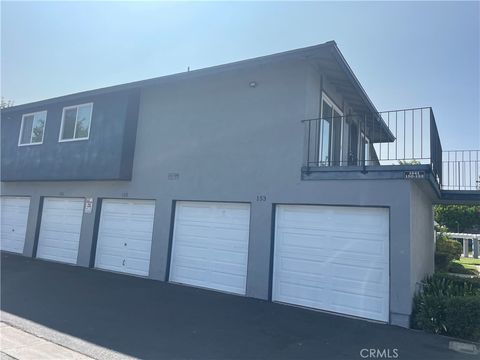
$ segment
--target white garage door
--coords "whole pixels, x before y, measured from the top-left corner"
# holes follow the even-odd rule
[[[41,218],[41,224],[36,257],[40,258],[73,264],[77,264],[77,259],[84,202],[84,198],[45,198]]]
[[[95,267],[108,270],[127,273],[144,276],[148,275],[149,271],[153,226],[155,205],[154,200],[123,200],[107,199],[102,201],[102,206],[95,261]]]
[[[250,204],[230,203],[194,202],[177,202],[176,207],[170,273],[170,281],[239,294],[245,294],[246,284],[249,232]]]
[[[17,253],[23,253],[24,247],[27,224],[30,202],[30,198],[26,197],[5,197],[0,197],[1,211],[1,234],[0,249]]]
[[[389,209],[380,208],[317,206],[283,205],[277,206],[274,257],[273,286],[272,299],[278,301],[388,322],[389,308]]]

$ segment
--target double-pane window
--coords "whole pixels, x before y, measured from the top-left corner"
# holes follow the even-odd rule
[[[66,141],[88,139],[90,130],[92,112],[93,104],[89,103],[91,104],[86,104],[68,107],[64,108],[63,111],[62,121],[60,135],[60,141]]]
[[[21,131],[20,130],[19,146],[26,145],[42,144],[43,140],[45,127],[47,113],[46,111],[36,112],[37,113],[26,114],[22,116]]]

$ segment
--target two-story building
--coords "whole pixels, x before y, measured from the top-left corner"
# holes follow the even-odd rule
[[[442,188],[442,179],[456,179],[456,162],[447,176],[432,109],[426,108],[378,112],[333,41],[320,45],[204,69],[54,98],[4,109],[1,113],[1,249],[41,259],[124,273],[364,318],[408,327],[413,295],[420,281],[433,271],[434,238],[432,204],[438,202],[478,199],[479,193],[473,189],[471,179],[478,175],[478,151],[476,157],[477,170],[462,178],[471,184],[450,192]]]

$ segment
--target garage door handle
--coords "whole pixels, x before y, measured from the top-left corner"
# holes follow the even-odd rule
[[[123,260],[122,263],[123,266],[125,266],[125,260]]]

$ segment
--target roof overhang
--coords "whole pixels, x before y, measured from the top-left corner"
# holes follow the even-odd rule
[[[375,143],[382,142],[393,142],[395,137],[368,96],[358,79],[353,72],[340,51],[335,42],[329,42],[329,47],[316,52],[311,58],[315,61],[321,71],[326,75],[328,82],[334,86],[353,110],[353,117],[358,119],[358,121],[365,121],[367,133],[371,142]]]
[[[192,71],[185,72],[103,88],[77,93],[2,109],[2,113],[19,111],[33,107],[46,105],[54,102],[67,101],[90,96],[94,96],[113,92],[130,90],[169,82],[185,80],[214,74],[237,69],[244,68],[281,61],[300,60],[311,59],[317,63],[327,75],[330,82],[334,85],[357,114],[365,114],[376,117],[376,125],[369,129],[371,142],[392,142],[395,138],[379,115],[377,110],[356,77],[333,40],[322,44],[265,56],[230,63]]]

